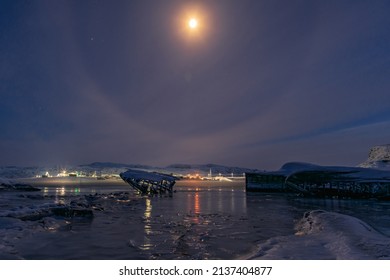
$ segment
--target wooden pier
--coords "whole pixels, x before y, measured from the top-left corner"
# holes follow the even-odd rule
[[[246,192],[285,192],[298,194],[304,196],[334,197],[343,198],[369,198],[390,199],[390,172],[388,171],[364,168],[346,167],[325,167],[321,166],[300,164],[294,167],[291,163],[288,167],[283,168],[279,171],[272,172],[250,173],[246,173]]]

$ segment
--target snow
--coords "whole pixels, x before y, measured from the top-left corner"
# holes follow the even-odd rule
[[[12,185],[11,181],[5,178],[1,178],[0,176],[0,186],[5,186]]]
[[[385,145],[375,146],[370,149],[369,156],[367,160],[359,165],[359,167],[369,168],[373,168],[385,170],[390,170],[390,144]]]
[[[282,166],[278,173],[288,177],[301,172],[333,172],[338,173],[342,176],[348,177],[355,180],[360,181],[375,181],[390,182],[390,171],[374,169],[372,168],[352,167],[340,166],[321,166],[308,163],[296,162],[290,162]]]
[[[354,217],[334,212],[330,212],[319,210],[316,210],[305,213],[303,218],[297,223],[295,235],[287,236],[280,236],[270,239],[263,243],[259,244],[257,252],[252,255],[249,259],[356,259],[386,259],[390,259],[390,238],[380,233],[364,222]]]
[[[39,191],[40,189],[24,183],[13,180],[6,179],[4,178],[0,178],[0,190],[3,191]]]

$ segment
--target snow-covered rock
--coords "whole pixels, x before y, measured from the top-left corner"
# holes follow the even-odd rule
[[[36,188],[30,185],[19,182],[12,181],[8,179],[0,177],[0,191],[40,191],[40,189],[38,188]]]
[[[359,167],[372,168],[387,170],[390,170],[390,144],[385,145],[375,146],[370,149],[369,156],[367,160],[359,165]]]
[[[5,178],[1,178],[0,176],[0,186],[8,186],[13,184],[10,182],[11,181]]]

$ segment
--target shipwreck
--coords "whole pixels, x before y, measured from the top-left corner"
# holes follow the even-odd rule
[[[120,177],[138,192],[143,195],[152,195],[168,193],[168,194],[172,194],[174,185],[176,181],[176,177],[160,173],[154,172],[150,172],[138,170],[133,170],[131,169],[125,172],[120,173]]]
[[[306,196],[349,198],[367,198],[390,199],[390,171],[367,168],[330,166],[321,166],[304,163],[286,163],[279,171],[267,172],[246,173],[246,192],[278,192],[293,193]]]

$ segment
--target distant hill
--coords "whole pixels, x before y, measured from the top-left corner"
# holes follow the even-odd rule
[[[124,169],[137,169],[149,171],[154,171],[169,174],[176,174],[185,175],[190,173],[192,174],[197,173],[203,176],[205,176],[211,172],[214,175],[221,173],[222,174],[231,174],[240,175],[246,172],[253,172],[258,170],[239,167],[233,167],[214,164],[172,164],[165,167],[154,167],[146,165],[132,164],[115,163],[109,162],[95,162],[90,164],[80,165],[81,169],[86,169],[100,171],[106,173],[110,173],[107,171],[115,172],[116,169],[118,173],[119,172],[123,172]]]
[[[40,172],[41,169],[38,167],[27,167],[7,166],[3,166],[5,167],[0,167],[0,178],[6,178],[10,179],[19,178],[28,178],[33,177]]]
[[[229,174],[234,173],[232,174],[240,175],[247,172],[255,172],[259,170],[255,169],[252,169],[240,167],[233,167],[214,164],[173,164],[163,168],[167,170],[172,170],[172,173],[179,173],[183,174],[194,173],[198,173],[204,175],[210,174],[210,170],[213,175],[216,175],[220,173],[223,174]]]
[[[125,164],[121,163],[105,162],[93,162],[93,163],[81,165],[78,166],[83,167],[88,167],[97,169],[110,168],[130,168],[149,169],[153,168],[151,166],[135,164]]]

